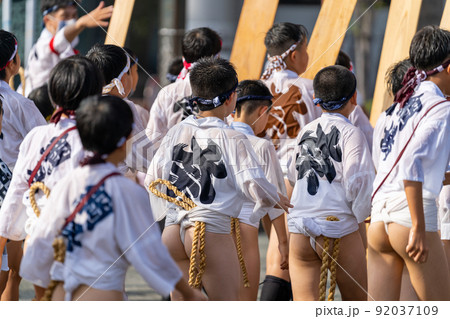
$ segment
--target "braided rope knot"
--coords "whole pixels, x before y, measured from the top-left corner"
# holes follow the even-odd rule
[[[319,301],[325,301],[326,293],[326,288],[328,273],[328,266],[329,252],[328,254],[329,246],[329,238],[324,236],[324,242],[322,256],[322,262],[320,278],[319,287]],[[334,301],[334,297],[336,285],[336,278],[337,268],[336,263],[339,253],[339,248],[340,238],[333,239],[333,250],[330,263],[330,285],[328,297],[328,301]],[[328,221],[340,221],[337,217],[333,216],[329,216],[325,219]]]

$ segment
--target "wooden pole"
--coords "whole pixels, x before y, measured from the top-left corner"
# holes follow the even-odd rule
[[[345,1],[324,1],[312,33],[307,49],[309,57],[309,61],[307,69],[301,77],[313,79],[317,72],[324,67],[334,65],[338,55],[347,29],[356,4],[357,0],[347,0]]]
[[[391,0],[388,18],[385,33],[381,55],[378,70],[376,83],[372,107],[370,119],[371,124],[374,126],[381,112],[392,104],[393,98],[388,91],[386,85],[385,76],[387,71],[392,64],[401,61],[409,56],[409,49],[412,38],[416,32],[420,11],[422,0]]]
[[[441,20],[440,25],[441,29],[442,28],[450,31],[450,1],[448,0],[447,0],[445,5]]]
[[[105,44],[111,44],[116,45],[122,47],[124,46],[130,22],[135,0],[115,0],[114,6],[114,10],[111,18],[106,37]]]
[[[252,79],[259,79],[263,65],[266,51],[264,43],[265,34],[273,24],[278,4],[278,0],[244,0],[231,54],[230,60],[235,66],[237,70],[239,80]]]

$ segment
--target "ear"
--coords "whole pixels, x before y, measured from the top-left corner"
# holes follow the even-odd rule
[[[355,89],[355,92],[351,98],[350,101],[353,105],[357,105],[357,92]]]
[[[263,106],[259,108],[258,111],[258,116],[260,116],[264,114],[266,111],[267,113],[268,107],[269,106]]]

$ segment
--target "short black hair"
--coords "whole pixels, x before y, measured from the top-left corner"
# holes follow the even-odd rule
[[[28,99],[32,100],[43,116],[46,120],[49,116],[51,116],[54,111],[54,109],[51,102],[48,91],[48,84],[44,84],[44,85],[31,91],[29,95],[28,94]]]
[[[108,84],[115,78],[120,75],[120,74],[127,64],[127,55],[124,50],[124,49],[118,46],[114,45],[95,44],[88,52],[86,56],[89,59],[98,67],[104,78],[106,84]]]
[[[208,57],[217,55],[221,51],[222,43],[221,37],[218,34],[218,33],[211,29],[206,27],[198,28],[188,31],[184,36],[182,42],[182,53],[184,58],[188,63],[192,63],[198,60],[203,57]]]
[[[101,94],[104,83],[103,77],[99,70],[94,63],[85,57],[78,56],[72,56],[61,61],[52,69],[48,83],[48,90],[50,98],[54,107],[61,107],[66,110],[76,110],[83,99],[89,96]]]
[[[390,66],[386,74],[386,81],[388,89],[394,97],[398,91],[403,87],[402,82],[404,77],[408,70],[412,66],[411,62],[409,58],[407,58]]]
[[[411,43],[409,52],[412,65],[419,70],[428,71],[444,63],[449,58],[450,52],[450,32],[437,26],[426,26],[417,32],[413,38]]]
[[[183,68],[183,62],[181,57],[177,57],[173,59],[172,59],[169,65],[168,72],[170,74],[174,75],[178,75],[181,71]]]
[[[4,69],[0,71],[0,78],[1,80],[5,79],[6,75],[6,73],[5,68],[12,55],[14,52],[15,48],[15,44],[17,40],[14,34],[4,30],[0,30],[0,68]],[[15,62],[17,57],[17,52],[13,59],[14,63]]]
[[[193,96],[205,99],[212,99],[233,89],[234,86],[237,85],[237,74],[233,65],[228,61],[224,59],[211,57],[204,57],[197,61],[197,62],[190,72],[190,81]],[[199,109],[203,111],[213,109],[209,106],[205,106],[199,103],[198,105]]]
[[[127,55],[130,56],[130,67],[132,67],[135,63],[136,65],[137,58],[138,58],[135,52],[129,48],[127,47],[123,47],[123,48],[126,52]]]
[[[76,122],[77,129],[83,146],[86,150],[103,155],[112,153],[118,146],[118,142],[123,138],[128,138],[132,131],[133,125],[133,114],[128,104],[119,97],[111,96],[93,96],[82,101],[80,107],[77,111]]]
[[[335,63],[336,65],[340,65],[345,67],[350,70],[351,68],[351,60],[349,56],[345,52],[341,51],[339,51],[339,53]]]
[[[303,25],[284,22],[282,23],[278,23],[273,25],[266,34],[264,41],[267,51],[270,56],[280,55],[289,49],[293,44],[299,42],[301,45],[307,38],[307,30]]]
[[[273,96],[268,88],[262,81],[258,80],[245,80],[240,82],[236,90],[237,94],[237,98],[250,95],[255,96],[260,96],[262,97]],[[241,111],[247,114],[251,114],[256,111],[259,107],[264,106],[271,106],[272,103],[271,100],[260,99],[262,100],[253,99],[251,100],[247,100],[241,101],[236,103],[236,112],[237,116],[240,116]]]
[[[356,87],[356,79],[353,73],[343,66],[337,65],[333,65],[322,69],[317,73],[313,81],[313,85],[315,98],[319,98],[325,102],[338,101],[352,94]]]
[[[71,5],[77,1],[71,0],[41,0],[41,13],[55,6],[58,6],[58,8],[63,8],[67,7]]]

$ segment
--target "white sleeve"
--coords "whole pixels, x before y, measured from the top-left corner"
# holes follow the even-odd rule
[[[362,106],[356,105],[354,111],[350,114],[349,119],[353,125],[359,128],[364,134],[368,143],[369,148],[370,150],[372,149],[372,145],[373,135],[374,130],[368,118],[361,107]]]
[[[169,129],[167,126],[168,120],[166,117],[166,113],[163,109],[171,106],[166,104],[166,97],[169,93],[163,88],[158,94],[151,108],[149,114],[149,119],[146,130],[151,140],[154,140],[158,138],[161,139]]]
[[[371,199],[374,177],[374,170],[370,152],[365,138],[362,132],[357,128],[349,132],[352,134],[344,140],[343,169],[343,184],[345,191],[347,201],[351,202],[352,211],[359,223],[363,222],[370,214],[371,206]]]
[[[118,196],[113,198],[115,207],[119,207],[124,208],[115,213],[115,235],[117,244],[127,260],[145,280],[149,285],[159,293],[166,296],[173,290],[176,284],[183,275],[171,257],[167,249],[161,241],[161,235],[159,229],[159,225],[154,221],[148,199],[148,195],[139,185],[128,189],[130,190],[129,196]],[[133,216],[129,216],[131,212]]]
[[[55,50],[59,55],[64,52],[71,47],[71,43],[65,38],[65,34],[64,34],[66,27],[64,27],[64,28],[57,32],[55,36],[52,39],[49,44],[49,50],[56,54]]]

